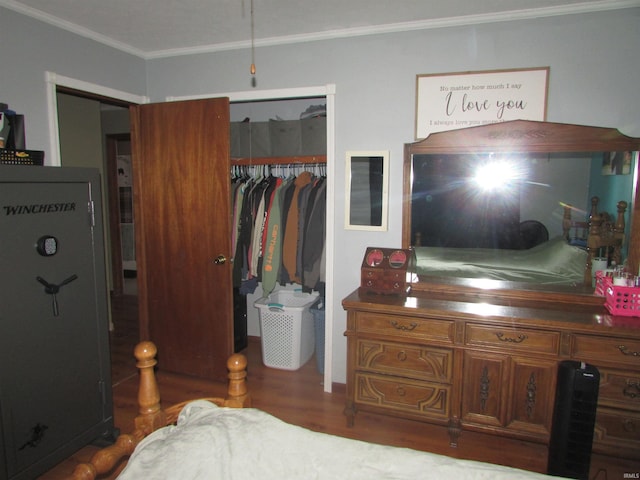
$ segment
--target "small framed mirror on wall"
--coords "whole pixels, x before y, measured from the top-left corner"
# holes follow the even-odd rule
[[[389,151],[347,151],[346,156],[346,167],[345,222],[345,229],[354,230],[377,231],[386,231],[388,227],[388,193],[389,171]]]

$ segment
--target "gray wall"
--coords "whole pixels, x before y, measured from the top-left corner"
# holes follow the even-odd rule
[[[146,90],[146,68],[144,60],[22,15],[0,6],[0,102],[8,103],[11,108],[25,115],[26,141],[28,149],[45,150],[49,149],[49,133],[45,71],[137,95],[143,95]]]
[[[346,318],[339,301],[359,285],[359,265],[366,245],[397,246],[401,243],[402,146],[414,139],[415,79],[417,74],[550,66],[550,77],[547,120],[617,128],[628,135],[640,136],[640,97],[637,93],[637,80],[640,76],[640,8],[624,10],[379,35],[260,48],[256,48],[257,90],[336,84],[336,193],[335,240],[336,248],[335,269],[335,304],[327,306],[334,311],[333,381],[343,382],[345,378],[346,341],[343,336]],[[27,142],[34,148],[45,148],[48,143],[45,121],[45,105],[43,71],[47,70],[140,95],[146,94],[154,101],[163,101],[166,96],[187,96],[251,90],[249,67],[251,60],[249,50],[229,51],[144,61],[54,29],[0,8],[0,30],[4,40],[9,32],[26,41],[0,50],[0,61],[12,69],[0,68],[0,98],[27,115]],[[375,233],[344,230],[344,155],[347,150],[391,150],[389,233]]]

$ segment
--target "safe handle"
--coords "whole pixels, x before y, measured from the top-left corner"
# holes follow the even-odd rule
[[[57,284],[53,284],[47,281],[43,278],[39,276],[36,277],[36,280],[44,286],[46,294],[52,295],[52,300],[53,314],[55,317],[59,316],[59,311],[57,299],[57,293],[59,293],[61,287],[70,283],[78,278],[78,276],[74,274]]]

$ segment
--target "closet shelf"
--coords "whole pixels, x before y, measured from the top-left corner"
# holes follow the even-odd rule
[[[236,157],[231,157],[231,165],[279,165],[302,164],[309,164],[326,163],[326,155],[310,155],[306,156],[285,156],[263,157],[248,158],[244,157],[240,158]]]

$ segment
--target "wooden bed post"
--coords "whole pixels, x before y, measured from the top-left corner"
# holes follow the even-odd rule
[[[154,368],[157,363],[155,358],[157,351],[156,345],[149,341],[142,341],[135,348],[134,353],[139,371],[139,389],[138,394],[139,414],[135,419],[135,430],[129,434],[121,434],[114,444],[95,453],[90,462],[77,465],[71,477],[74,480],[94,480],[98,475],[111,471],[122,459],[131,455],[140,441],[149,434],[167,425],[174,423],[183,407],[192,400],[183,402],[165,409],[161,408],[159,390],[155,375]],[[246,377],[247,358],[241,354],[233,354],[227,361],[229,383],[226,398],[204,398],[217,405],[236,408],[251,407],[251,397],[247,392]]]
[[[166,417],[160,405],[160,396],[154,371],[154,368],[157,363],[155,358],[157,353],[157,347],[151,341],[142,341],[135,347],[134,354],[137,360],[137,366],[140,374],[138,398],[139,408],[139,414],[135,419],[135,428],[141,430],[146,435],[166,425]]]
[[[624,217],[626,210],[628,205],[626,201],[619,201],[617,204],[617,214],[615,223],[613,229],[613,233],[615,241],[614,254],[614,258],[619,266],[621,262],[622,254],[622,247],[624,243],[624,233],[626,225]]]
[[[229,371],[228,378],[229,380],[227,398],[224,405],[230,407],[242,408],[251,406],[251,398],[247,392],[246,378],[247,374],[246,370],[247,364],[247,360],[245,356],[241,354],[234,354],[227,360],[227,367]]]
[[[563,219],[562,223],[563,233],[563,237],[568,241],[571,239],[570,236],[572,224],[572,205],[563,204]]]
[[[593,259],[597,256],[599,248],[602,246],[601,241],[601,231],[603,220],[602,215],[598,214],[594,216],[590,216],[589,227],[589,233],[587,247],[587,262],[586,260],[584,279],[585,285],[591,285],[592,281],[592,271]]]

